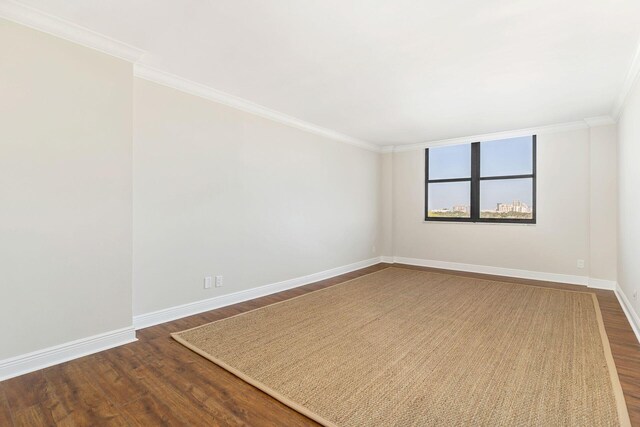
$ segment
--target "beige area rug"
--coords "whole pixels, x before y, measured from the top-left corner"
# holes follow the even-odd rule
[[[425,426],[442,425],[525,426],[599,426],[630,425],[629,419],[595,295],[591,293],[558,290],[398,268],[389,268],[341,284],[172,335],[176,340],[299,412],[326,426]]]

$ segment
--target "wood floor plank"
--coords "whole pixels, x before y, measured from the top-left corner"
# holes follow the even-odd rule
[[[49,389],[48,385],[41,369],[34,372],[15,378],[10,379],[3,382],[3,387],[7,401],[11,409],[14,414],[19,411],[26,410],[45,401],[48,397]]]
[[[13,418],[15,427],[24,427],[43,426],[54,425],[54,420],[46,416],[39,404],[37,404],[24,408],[22,408],[14,412]]]
[[[119,425],[146,426],[152,425],[293,426],[311,426],[315,423],[171,339],[169,334],[224,318],[331,286],[391,266],[385,263],[301,287],[137,331],[136,342],[9,380],[0,383],[0,426],[23,425],[35,426],[64,425],[84,426],[95,425]],[[613,292],[588,289],[597,295],[632,424],[640,427],[640,346]],[[440,272],[484,279],[505,281],[560,289],[586,291],[586,287],[531,280],[397,265],[401,267]]]
[[[11,411],[6,396],[3,383],[0,383],[0,426],[13,426],[13,421]]]
[[[158,399],[151,395],[147,395],[139,399],[129,403],[121,408],[130,425],[139,426],[184,426],[186,422],[175,415],[171,408]]]
[[[109,354],[112,358],[115,352],[110,353],[99,353],[89,357],[83,358],[80,363],[85,372],[93,371],[93,381],[102,391],[110,402],[116,406],[121,406],[139,398],[147,392],[136,379],[131,377],[129,372],[125,372],[109,360]]]
[[[94,425],[125,426],[129,424],[112,403],[107,400],[105,394],[92,381],[85,370],[85,365],[79,363],[70,362],[45,369],[43,373],[52,391],[49,399],[42,404],[50,413],[57,425],[90,426]]]

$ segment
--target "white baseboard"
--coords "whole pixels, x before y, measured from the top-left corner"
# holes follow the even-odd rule
[[[135,330],[152,326],[185,317],[246,301],[308,284],[333,277],[380,263],[382,257],[377,257],[312,274],[250,289],[168,308],[132,317]]]
[[[394,263],[394,257],[392,256],[381,256],[380,258],[381,262],[386,263]]]
[[[615,293],[622,308],[639,342],[640,342],[640,318],[633,308],[631,303],[625,294],[620,286],[616,283]]]
[[[593,288],[607,290],[611,290],[615,291],[616,290],[617,282],[610,280],[599,279],[593,278],[589,278],[588,283],[588,287]]]
[[[121,329],[112,331],[73,341],[0,361],[0,381],[1,381],[71,360],[132,342],[136,340],[135,331],[133,327],[128,327]]]
[[[537,280],[573,284],[586,286],[590,286],[589,279],[587,276],[582,276],[543,272],[498,267],[450,262],[401,257],[394,257],[394,263],[398,263],[419,266],[429,267],[443,269],[494,275]],[[615,287],[607,288],[613,290]]]
[[[478,273],[502,276],[528,279],[587,286],[590,288],[609,290],[616,290],[616,282],[611,280],[597,279],[586,276],[572,275],[544,272],[498,267],[442,261],[400,257],[384,257],[391,259],[385,262],[398,263],[419,266]]]

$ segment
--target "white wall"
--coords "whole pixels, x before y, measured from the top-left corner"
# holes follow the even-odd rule
[[[401,257],[577,276],[589,277],[591,253],[590,242],[591,215],[589,210],[594,190],[589,186],[591,169],[605,181],[596,189],[611,192],[611,176],[615,176],[615,164],[610,161],[615,155],[615,129],[611,126],[596,131],[595,144],[598,156],[590,157],[592,130],[586,127],[568,132],[541,134],[537,139],[537,225],[424,222],[424,150],[402,151],[393,154],[393,237],[394,255]],[[598,278],[615,281],[615,256],[604,256],[598,251],[593,252],[597,267],[593,268]],[[605,234],[615,229],[615,221],[594,238],[611,248],[611,237]],[[592,199],[610,202],[610,197],[597,193]],[[594,226],[605,222],[599,211]],[[577,267],[578,258],[586,261],[584,270]]]
[[[380,249],[379,210],[380,154],[308,133],[141,79],[134,79],[134,314],[141,314],[318,272],[378,256]],[[203,290],[203,278],[207,275],[224,275],[224,287]]]
[[[132,113],[132,64],[43,33],[0,19],[0,325],[0,360],[40,349],[131,325],[131,277],[132,191],[131,187]]]
[[[393,239],[393,153],[385,153],[381,155],[381,163],[382,167],[381,172],[380,192],[381,214],[380,216],[381,252],[382,256],[390,257],[394,256]]]
[[[627,99],[626,106],[620,119],[618,131],[619,139],[618,162],[619,171],[618,178],[619,191],[618,196],[619,208],[618,227],[618,282],[627,297],[638,315],[640,315],[640,299],[633,300],[632,296],[634,292],[640,293],[640,152],[640,83],[636,82],[635,87]]]
[[[589,178],[590,200],[590,226],[589,233],[590,259],[589,276],[594,279],[617,280],[617,232],[618,210],[617,183],[617,126],[614,124],[605,126],[598,126],[590,128],[590,174]]]

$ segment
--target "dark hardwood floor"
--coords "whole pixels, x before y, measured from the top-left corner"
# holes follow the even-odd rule
[[[0,426],[48,426],[143,425],[148,426],[167,425],[214,426],[220,425],[285,426],[317,425],[310,420],[172,340],[169,334],[323,288],[388,267],[388,263],[374,266],[302,287],[137,331],[139,341],[15,378],[0,383]],[[633,426],[640,426],[640,346],[613,292],[590,289],[597,295]],[[586,290],[585,287],[457,272],[448,272],[453,274],[486,278],[561,289]],[[429,268],[401,266],[420,270],[443,271]]]

